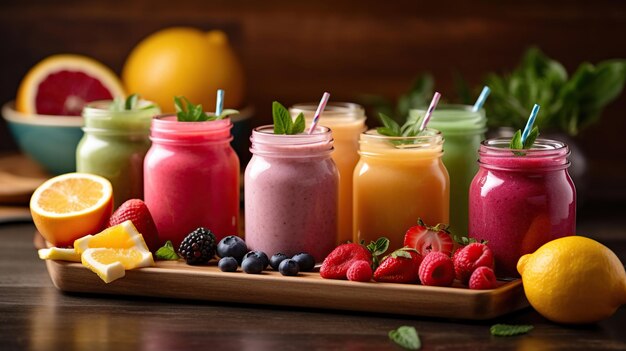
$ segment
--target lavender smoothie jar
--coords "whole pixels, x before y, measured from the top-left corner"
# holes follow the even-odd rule
[[[270,256],[280,252],[290,256],[302,252],[310,253],[320,263],[334,247],[337,235],[338,185],[339,178],[337,169],[331,155],[333,148],[333,140],[329,128],[319,126],[312,134],[280,135],[274,134],[272,126],[263,126],[254,129],[251,138],[253,156],[245,171],[245,239],[250,249],[263,251]]]

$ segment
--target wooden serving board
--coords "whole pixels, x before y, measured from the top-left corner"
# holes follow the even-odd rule
[[[364,283],[322,279],[318,273],[302,273],[296,277],[286,277],[270,270],[258,275],[246,274],[242,272],[230,273],[221,272],[215,265],[203,266],[190,266],[181,261],[158,261],[156,267],[127,271],[125,277],[105,285],[94,273],[78,263],[47,260],[46,265],[54,285],[62,291],[71,292],[156,297],[298,307],[396,314],[405,315],[480,320],[491,319],[521,309],[528,306],[520,280],[502,283],[498,288],[491,290],[472,290],[460,287],[432,287],[413,284],[397,284],[372,282]]]

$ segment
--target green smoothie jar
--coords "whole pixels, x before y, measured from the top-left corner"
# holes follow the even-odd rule
[[[88,104],[83,110],[82,115],[84,119],[84,135],[77,147],[76,153],[77,171],[99,175],[105,177],[113,184],[114,204],[116,208],[128,199],[134,198],[143,199],[143,164],[144,158],[151,144],[149,137],[151,122],[153,116],[160,114],[160,109],[152,103],[147,101],[139,101],[136,107],[129,109],[112,108],[113,101],[98,101]]]
[[[481,142],[485,138],[484,134],[486,130],[486,120],[484,108],[474,113],[470,105],[445,105],[439,105],[434,112],[428,124],[429,128],[440,130],[445,138],[443,162],[448,171],[450,180],[450,230],[454,235],[463,236],[468,236],[468,204],[470,184],[478,170],[478,152]],[[426,110],[410,110],[410,118],[425,116]]]

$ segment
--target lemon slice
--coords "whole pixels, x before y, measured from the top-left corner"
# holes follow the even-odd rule
[[[76,240],[74,243],[74,248],[79,255],[90,248],[110,248],[127,249],[134,248],[143,251],[149,251],[144,239],[130,220],[128,220],[117,225],[110,227],[95,235],[88,235]]]
[[[81,262],[81,258],[80,254],[73,249],[68,248],[64,248],[50,247],[52,248],[39,249],[38,252],[39,258],[45,260],[49,259],[54,260],[59,260],[75,262]]]
[[[89,248],[82,253],[81,258],[82,264],[98,275],[106,284],[125,276],[125,270],[143,267],[154,266],[154,261],[152,255],[149,251],[138,250],[133,248],[129,249],[97,248]]]

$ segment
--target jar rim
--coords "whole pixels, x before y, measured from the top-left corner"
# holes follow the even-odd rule
[[[509,157],[514,152],[523,152],[529,157],[540,157],[565,153],[569,154],[568,146],[563,142],[557,140],[542,138],[537,138],[530,149],[514,150],[509,148],[511,138],[503,137],[499,137],[483,140],[481,143],[481,147],[479,151],[485,152],[489,152],[491,156],[502,156]]]
[[[155,103],[151,101],[143,99],[138,100],[138,106],[140,108],[129,110],[112,111],[109,108],[114,101],[112,100],[98,100],[87,103],[83,109],[82,114],[84,118],[86,114],[90,117],[99,118],[109,117],[112,114],[127,115],[131,115],[151,110],[155,110],[155,115],[159,114],[160,110],[159,106]],[[150,116],[151,119],[154,116]]]
[[[274,125],[264,125],[254,128],[250,137],[251,144],[250,151],[254,154],[266,156],[288,157],[319,156],[330,155],[333,149],[334,140],[330,128],[318,125],[313,134],[304,133],[291,135],[277,134],[273,133]]]
[[[556,140],[540,138],[536,139],[532,148],[528,149],[517,150],[509,148],[510,138],[501,137],[484,140],[481,144],[479,151],[479,158],[478,162],[481,167],[485,167],[489,169],[512,171],[549,171],[569,168],[570,164],[568,158],[570,151],[566,144],[560,141]]]

